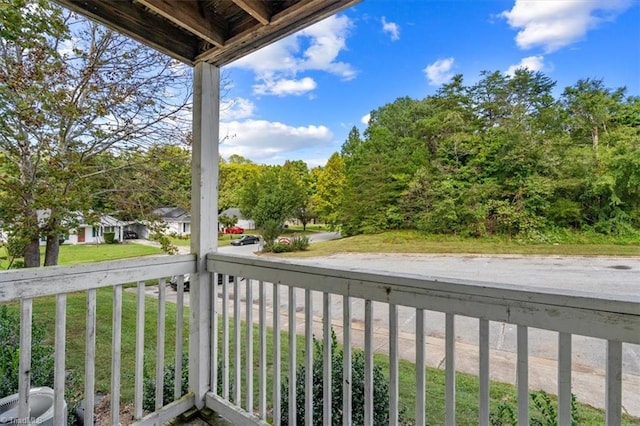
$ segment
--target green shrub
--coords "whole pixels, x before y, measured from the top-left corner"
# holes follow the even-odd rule
[[[289,252],[293,251],[292,245],[287,243],[286,243],[274,242],[269,249],[271,252],[276,253],[282,253]]]
[[[108,244],[113,244],[117,242],[115,238],[115,232],[105,232],[104,235],[105,242]]]
[[[10,395],[18,392],[18,381],[20,349],[20,320],[18,315],[8,310],[6,306],[1,306],[0,311],[0,353],[0,396]],[[46,327],[44,323],[34,322],[32,328],[32,338],[31,387],[47,386],[53,388],[54,378],[54,348],[43,343],[46,336]]]
[[[352,352],[352,425],[364,425],[364,408],[365,404],[364,385],[364,375],[365,359],[364,352],[357,350]],[[335,424],[341,423],[342,411],[343,351],[338,349],[337,340],[334,332],[332,331],[332,415]],[[373,377],[374,393],[373,403],[374,409],[374,418],[373,425],[385,425],[389,423],[389,390],[388,379],[384,376],[381,366],[374,365]],[[314,338],[313,371],[313,411],[314,425],[323,425],[323,342]],[[297,424],[304,424],[305,414],[305,370],[304,363],[300,362],[297,368],[297,401],[296,420]],[[281,425],[290,425],[288,415],[288,384],[286,380],[282,385]],[[401,424],[406,423],[404,411],[401,406],[400,419]]]
[[[271,251],[271,248],[274,242],[283,231],[283,225],[273,220],[269,220],[260,225],[260,230],[265,243],[265,251]]]
[[[155,411],[155,388],[156,384],[155,377],[150,376],[145,369],[143,384],[143,409],[151,412]],[[174,390],[175,382],[174,378],[175,374],[175,364],[172,363],[165,366],[163,373],[164,380],[163,385],[163,406],[173,401],[174,401]],[[185,395],[188,391],[188,358],[185,356],[182,361],[182,374],[181,387],[182,395]]]
[[[532,407],[530,404],[530,420],[529,424],[532,426],[555,426],[558,424],[557,411],[557,404],[544,390],[530,392]],[[492,426],[513,426],[517,425],[517,410],[515,406],[516,403],[511,401],[503,401],[498,406],[495,412],[492,412],[490,416],[490,422]],[[580,423],[575,395],[572,393],[571,410],[571,425],[576,426]]]
[[[310,241],[309,237],[302,235],[294,235],[290,240],[291,251],[304,251],[308,249],[310,242]]]

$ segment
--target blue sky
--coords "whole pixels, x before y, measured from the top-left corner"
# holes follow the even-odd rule
[[[364,131],[367,115],[371,111],[404,95],[419,99],[432,94],[455,74],[463,74],[466,84],[474,84],[483,70],[509,73],[521,66],[544,73],[557,83],[556,95],[582,78],[600,78],[611,88],[626,86],[630,95],[640,95],[640,0],[365,0],[351,8],[225,67],[222,72],[230,81],[230,89],[223,100],[222,110],[221,137],[228,136],[220,147],[221,156],[239,154],[257,163],[281,164],[286,160],[305,160],[310,167],[324,164],[333,152],[338,151],[354,124]]]

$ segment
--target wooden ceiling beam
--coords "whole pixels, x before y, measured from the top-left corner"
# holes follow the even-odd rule
[[[59,4],[73,11],[77,12],[121,33],[129,36],[182,62],[193,64],[200,45],[198,38],[180,30],[159,16],[150,14],[140,7],[128,1],[108,2],[97,0],[54,0]]]
[[[259,22],[263,25],[268,25],[271,19],[271,12],[269,7],[267,3],[263,0],[233,0],[234,3],[241,8]]]
[[[361,0],[310,0],[298,2],[273,16],[268,26],[261,26],[247,30],[228,39],[224,48],[213,48],[206,51],[196,57],[196,62],[205,61],[218,66],[222,66],[295,32],[299,30],[322,20],[342,10],[360,2]]]
[[[152,0],[134,0],[134,2],[142,5],[180,27],[194,34],[217,47],[223,47],[225,44],[225,35],[227,32],[227,27],[225,22],[212,16],[205,16],[198,8],[198,2],[186,1]]]

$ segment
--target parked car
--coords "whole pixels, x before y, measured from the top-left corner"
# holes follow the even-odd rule
[[[260,239],[258,236],[252,235],[243,235],[242,237],[236,240],[232,240],[230,244],[236,246],[240,246],[259,243]]]
[[[231,227],[225,228],[224,232],[228,234],[242,234],[244,233],[244,229],[240,227],[236,226]]]
[[[124,231],[123,239],[137,239],[139,238],[137,233],[134,231]]]
[[[190,288],[190,274],[185,274],[183,284],[183,288],[185,292],[189,292]],[[177,292],[177,276],[173,276],[170,281],[170,285],[173,290]],[[223,275],[218,273],[217,277],[218,285],[223,285]],[[228,283],[234,283],[236,277],[229,275]]]
[[[183,290],[186,292],[190,291],[189,290],[189,284],[190,274],[184,274]],[[178,278],[177,276],[173,276],[170,281],[170,285],[173,290],[177,292],[177,284]]]

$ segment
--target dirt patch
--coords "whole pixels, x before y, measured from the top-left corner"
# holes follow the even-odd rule
[[[107,426],[111,425],[111,404],[110,395],[105,395],[96,406],[94,416],[95,425],[102,426]],[[135,408],[133,403],[127,403],[129,404],[122,405],[120,411],[120,425],[125,426],[134,423],[134,412]]]

